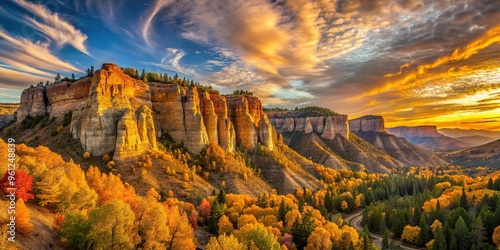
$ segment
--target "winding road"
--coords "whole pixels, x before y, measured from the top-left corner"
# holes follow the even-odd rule
[[[362,210],[350,215],[343,220],[346,221],[357,230],[359,231],[363,231],[363,227],[361,224],[362,214],[363,210]],[[383,238],[379,235],[369,232],[370,235],[374,244],[381,249],[382,247],[382,242]],[[403,242],[396,240],[392,239],[396,246],[400,247],[400,249],[409,250],[419,250],[422,248],[416,248],[405,245],[404,244]]]

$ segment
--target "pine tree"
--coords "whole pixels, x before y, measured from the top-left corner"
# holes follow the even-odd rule
[[[389,249],[389,230],[386,229],[384,232],[383,236],[382,245],[382,250]]]
[[[55,78],[55,82],[59,82],[61,79],[61,77],[59,73],[58,72]]]
[[[221,189],[219,192],[218,197],[217,195],[217,200],[218,200],[220,204],[222,204],[226,203],[226,195],[225,191]]]
[[[429,240],[429,227],[426,218],[425,214],[421,216],[421,219],[419,225],[420,229],[419,234],[416,240],[416,245],[420,247],[424,246]]]
[[[470,248],[471,244],[471,235],[466,223],[462,217],[460,216],[458,220],[457,220],[455,224],[455,228],[453,230],[453,237],[451,238],[455,238],[458,250],[466,250]]]
[[[141,74],[141,80],[145,83],[147,83],[148,82],[147,75],[144,69],[143,70]]]
[[[224,214],[224,212],[223,208],[220,203],[216,200],[217,201],[214,201],[211,207],[210,216],[208,220],[208,230],[213,233],[217,233],[218,231],[218,224],[219,220]]]
[[[488,245],[487,243],[486,232],[485,228],[484,228],[482,220],[478,217],[474,218],[472,223],[471,224],[471,234],[473,241],[473,246],[475,246],[479,249],[486,249]]]
[[[493,182],[491,177],[489,180],[488,178],[487,189],[493,190]]]
[[[73,72],[71,78],[74,82],[75,78],[75,76]]]
[[[434,236],[434,242],[432,248],[432,250],[445,250],[447,249],[446,240],[443,230],[441,226],[438,226],[435,231]]]
[[[287,206],[284,199],[282,199],[282,200],[279,207],[278,214],[278,220],[285,222],[285,216],[287,212],[291,210],[291,208]]]
[[[303,249],[307,244],[307,240],[310,235],[314,230],[315,226],[312,220],[312,214],[309,212],[304,215],[301,222],[298,218],[292,227],[292,232],[293,240],[299,250]]]
[[[469,208],[469,207],[466,194],[465,189],[464,187],[462,190],[462,194],[460,198],[459,206],[465,209],[466,210],[470,209]]]

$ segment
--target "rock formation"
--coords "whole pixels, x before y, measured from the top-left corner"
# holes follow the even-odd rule
[[[148,83],[135,79],[124,73],[122,69],[113,64],[103,64],[102,69],[96,71],[93,77],[86,77],[74,82],[62,82],[47,86],[32,87],[23,92],[17,118],[21,121],[28,115],[40,115],[61,116],[72,110],[73,112],[70,130],[74,138],[79,139],[85,151],[98,155],[112,152],[117,159],[157,148],[157,138],[166,135],[178,143],[183,143],[190,152],[197,154],[210,143],[216,144],[229,151],[234,151],[238,141],[247,149],[252,149],[259,143],[272,150],[277,136],[263,110],[261,102],[257,97],[236,95],[224,96],[214,92],[198,91],[197,86],[186,88],[174,84]]]
[[[133,116],[137,112],[136,116],[141,116],[148,111],[142,106],[151,107],[151,96],[148,85],[127,75],[118,67],[112,64],[104,64],[101,70],[97,70],[93,76],[88,97],[73,113],[71,125],[71,131],[74,137],[80,139],[84,150],[92,153],[98,155],[115,152],[117,157],[133,152],[140,153],[152,148],[156,148],[156,142],[144,143],[141,139],[139,135],[145,132],[138,130],[138,118]],[[153,125],[152,132],[155,131]]]
[[[48,104],[47,98],[45,94],[45,88],[42,86],[35,87],[31,87],[23,91],[21,97],[21,101],[20,106],[17,112],[17,121],[20,122],[25,119],[29,114],[30,116],[45,115],[47,112],[46,107]]]
[[[384,121],[382,117],[381,116],[377,116],[367,115],[369,116],[364,116],[356,119],[350,120],[349,121],[349,126],[351,131],[356,132],[361,131],[366,132],[370,131],[377,132],[384,132],[385,130]]]
[[[287,112],[268,112],[270,122],[274,127],[278,133],[297,132],[308,134],[312,132],[316,132],[326,139],[333,139],[338,134],[347,138],[348,138],[350,129],[349,128],[348,119],[347,115],[343,115],[300,117],[291,117],[287,115]]]

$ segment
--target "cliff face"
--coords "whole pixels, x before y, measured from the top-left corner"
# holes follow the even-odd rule
[[[374,132],[384,132],[385,130],[384,121],[382,117],[380,116],[364,116],[356,119],[350,120],[349,121],[349,126],[351,131],[356,132],[360,131],[365,132],[373,131]]]
[[[24,90],[21,96],[21,101],[20,106],[17,112],[17,121],[20,122],[25,119],[29,115],[33,116],[40,115],[46,115],[46,107],[48,104],[45,93],[45,88],[41,86],[37,86]]]
[[[27,116],[45,115],[50,113],[51,116],[59,116],[64,115],[65,112],[73,110],[85,101],[89,93],[91,82],[91,77],[85,77],[75,82],[65,82],[67,81],[60,82],[47,86],[30,87],[22,92],[20,106],[17,112],[17,121],[20,122]]]
[[[151,112],[143,111],[151,108],[151,96],[148,85],[142,82],[132,78],[125,74],[120,68],[115,65],[109,64],[104,64],[101,70],[97,70],[92,78],[89,95],[86,99],[73,113],[71,125],[71,132],[74,138],[78,138],[82,143],[83,149],[96,155],[102,155],[106,153],[113,153],[116,148],[115,156],[118,158],[129,153],[141,153],[148,149],[156,148],[156,142],[147,140],[137,135],[148,133],[148,129],[154,134],[154,126],[139,126],[140,119],[149,114],[151,116],[144,118],[152,120]]]
[[[316,132],[326,139],[333,139],[338,134],[348,138],[350,129],[349,127],[347,115],[324,116],[310,117],[288,117],[285,112],[269,112],[270,122],[274,127],[278,133],[297,132],[308,134],[312,132]]]
[[[241,141],[243,148],[252,149],[259,143],[273,150],[276,135],[258,98],[243,96],[224,96],[216,93],[198,92],[196,87],[184,88],[177,85],[156,83],[144,83],[125,74],[122,69],[113,64],[103,64],[102,69],[96,71],[93,77],[87,77],[73,83],[63,82],[43,87],[43,86],[26,89],[22,94],[21,103],[18,113],[18,121],[22,121],[27,115],[40,115],[61,116],[69,111],[73,111],[70,130],[73,136],[81,141],[84,150],[97,155],[114,152],[114,157],[121,158],[157,148],[157,138],[167,134],[177,143],[183,143],[191,153],[198,153],[210,143],[218,144],[227,151],[234,151],[237,141]]]

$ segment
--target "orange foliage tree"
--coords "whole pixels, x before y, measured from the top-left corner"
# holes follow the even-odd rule
[[[15,175],[11,175],[16,179],[11,181],[9,179],[9,171],[6,172],[2,179],[0,179],[0,188],[4,194],[8,194],[13,190],[9,190],[9,188],[16,188],[15,193],[17,199],[22,199],[26,201],[34,198],[34,195],[30,193],[32,190],[32,177],[26,172],[22,170],[16,170]]]
[[[25,206],[23,199],[18,199],[16,203],[16,228],[23,234],[28,234],[32,231],[33,227],[33,226],[30,221],[31,218],[29,209]]]

